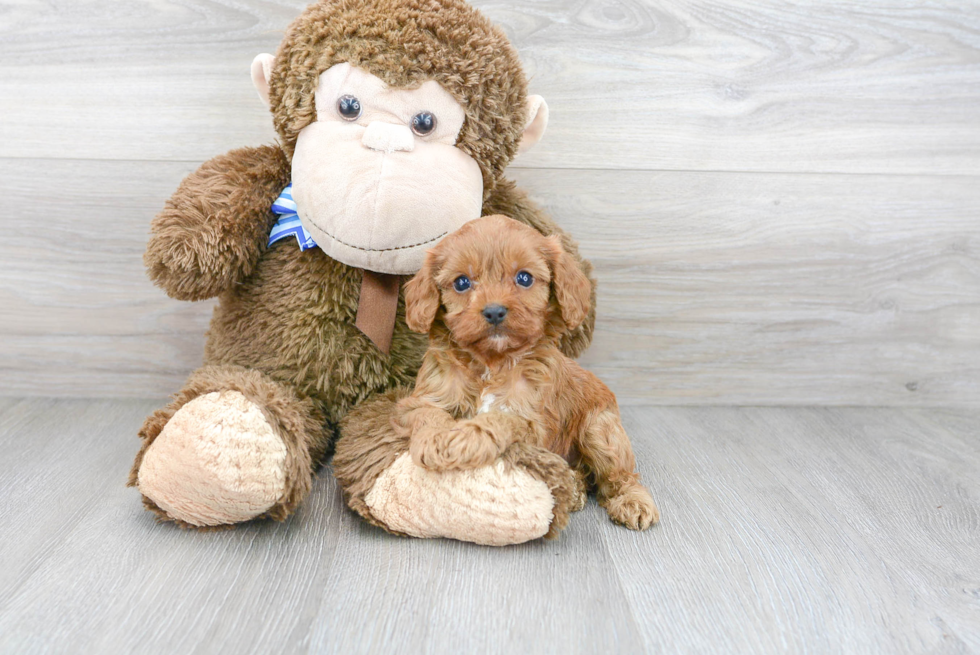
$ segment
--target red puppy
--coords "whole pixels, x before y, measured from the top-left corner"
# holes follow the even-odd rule
[[[640,483],[630,442],[622,426],[615,396],[597,377],[560,352],[557,346],[561,334],[576,327],[589,312],[590,284],[575,261],[565,253],[557,236],[545,237],[532,228],[503,216],[489,216],[467,223],[428,252],[422,269],[406,286],[406,317],[409,328],[430,334],[430,344],[419,373],[413,394],[400,402],[399,426],[411,432],[410,451],[416,464],[434,470],[475,468],[491,463],[514,441],[541,446],[562,456],[593,484],[599,501],[613,520],[633,529],[646,529],[660,518],[649,492]]]

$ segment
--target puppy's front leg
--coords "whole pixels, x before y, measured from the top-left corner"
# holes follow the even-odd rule
[[[648,490],[639,483],[639,474],[635,472],[635,460],[629,438],[622,426],[618,413],[615,409],[605,409],[596,416],[586,430],[580,447],[584,462],[594,476],[599,504],[604,507],[612,520],[634,530],[644,530],[659,521],[659,512]]]
[[[516,442],[535,444],[534,427],[528,420],[512,413],[496,411],[478,413],[474,418],[459,421],[454,429],[462,443],[468,444],[471,461],[476,462],[473,466],[479,466],[493,462],[507,447]]]
[[[490,464],[512,443],[519,440],[526,440],[532,428],[528,421],[517,416],[494,411],[480,414],[471,419],[460,420],[446,430],[436,430],[414,433],[410,447],[414,461],[422,467],[437,470],[462,470],[476,468]]]
[[[409,450],[416,465],[426,468],[439,470],[442,459],[440,454],[443,449],[442,443],[449,432],[457,423],[456,419],[446,410],[416,396],[409,396],[399,401],[392,422],[393,426],[397,432],[409,438]]]

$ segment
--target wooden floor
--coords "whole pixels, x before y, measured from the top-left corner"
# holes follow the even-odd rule
[[[611,524],[594,502],[576,516],[559,541],[496,549],[453,542],[395,538],[367,525],[344,508],[330,471],[321,471],[307,505],[287,524],[257,523],[229,532],[197,533],[157,524],[141,509],[136,491],[122,486],[137,443],[135,432],[155,401],[0,399],[0,653],[65,652],[346,652],[620,652],[911,653],[980,652],[980,410],[837,408],[627,408],[623,418],[634,439],[641,470],[663,510],[662,525],[637,535]]]

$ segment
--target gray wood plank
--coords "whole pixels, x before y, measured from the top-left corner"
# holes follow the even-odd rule
[[[380,652],[621,652],[886,653],[980,651],[980,549],[980,482],[975,475],[980,459],[977,410],[809,408],[628,408],[624,414],[642,473],[663,511],[663,524],[639,535],[609,523],[601,509],[591,502],[558,541],[502,549],[392,537],[363,523],[344,508],[328,468],[320,472],[308,503],[288,523],[253,523],[232,531],[199,533],[156,524],[122,482],[137,445],[134,431],[158,401],[0,400],[0,463],[0,562],[0,652]]]
[[[975,652],[980,638],[978,586],[980,563],[978,516],[979,483],[975,475],[979,442],[975,440],[967,449],[952,449],[933,428],[924,409],[924,426],[911,428],[901,411],[881,409],[630,408],[623,420],[633,435],[641,471],[652,480],[665,517],[660,531],[654,533],[656,558],[651,558],[642,535],[627,540],[604,534],[635,613],[648,618],[641,625],[650,650],[668,652]]]
[[[334,568],[327,582],[328,589],[345,589],[345,593],[327,596],[318,608],[309,639],[311,649],[318,652],[389,652],[393,648],[434,653],[486,652],[493,653],[513,652],[526,644],[531,652],[639,652],[643,646],[639,622],[616,582],[613,565],[599,535],[612,528],[594,507],[578,516],[558,543],[537,542],[499,550],[454,542],[394,541],[378,531],[345,541],[339,551],[345,566]]]
[[[527,171],[526,181],[555,215],[565,219],[596,266],[600,280],[599,325],[593,346],[583,358],[623,399],[667,403],[888,405],[977,403],[980,393],[980,265],[975,246],[980,236],[980,187],[973,178],[732,174],[667,174]],[[552,192],[556,175],[568,181],[567,191]]]
[[[959,439],[967,445],[980,438],[980,425],[976,421],[972,411],[954,408],[941,408],[927,413],[923,413],[913,409],[906,410],[904,414],[911,419],[921,422],[928,422],[936,429],[942,430],[949,437]]]
[[[0,568],[0,611],[45,562],[54,557],[69,536],[99,511],[105,512],[118,508],[106,503],[107,498],[116,498],[128,474],[128,466],[138,447],[135,430],[155,403],[106,401],[96,402],[35,399],[19,402],[6,408],[0,416],[0,441],[5,456],[0,460],[0,532],[4,536],[2,549],[4,566]]]
[[[814,409],[814,433],[828,435],[827,440],[809,439],[797,452],[823,457],[829,445],[837,451],[833,460],[822,467],[805,471],[840,514],[874,549],[890,571],[913,590],[912,601],[949,642],[960,641],[973,652],[980,650],[980,498],[980,451],[980,433],[974,430],[971,443],[949,437],[940,418],[916,422],[905,412],[882,412],[875,410],[858,410],[842,415]],[[850,470],[850,462],[865,462],[859,471]],[[772,414],[782,421],[785,411]]]
[[[873,5],[838,2],[660,1],[480,0],[475,3],[508,31],[525,60],[533,91],[550,99],[552,121],[545,141],[523,159],[523,165],[538,168],[572,168],[955,174],[980,172],[980,15],[976,2],[878,2]],[[202,160],[231,148],[271,140],[270,120],[249,85],[248,66],[255,53],[274,50],[282,31],[307,0],[270,3],[262,0],[135,0],[123,8],[109,0],[67,4],[27,0],[0,15],[0,55],[4,77],[0,92],[0,157]]]
[[[516,177],[581,243],[583,252],[594,261],[599,281],[599,321],[594,344],[583,360],[609,384],[624,403],[912,405],[975,404],[980,398],[980,187],[973,177],[802,175],[513,170]],[[146,280],[141,260],[151,218],[193,164],[174,163],[22,160],[0,160],[0,184],[11,207],[29,203],[44,220],[38,229],[8,231],[0,245],[0,387],[9,395],[160,396],[174,392],[200,361],[212,304],[173,302]]]

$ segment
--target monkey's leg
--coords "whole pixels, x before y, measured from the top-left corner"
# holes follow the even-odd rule
[[[639,474],[635,472],[635,460],[630,441],[622,425],[617,410],[607,409],[598,413],[586,430],[582,441],[579,445],[583,463],[592,476],[595,483],[598,501],[606,510],[612,520],[634,530],[644,530],[659,521],[659,512],[648,490],[639,483]]]
[[[139,487],[146,507],[164,520],[171,520],[185,527],[205,527],[229,525],[261,516],[284,520],[310,492],[313,464],[325,449],[328,438],[322,416],[310,400],[300,399],[294,391],[257,371],[237,366],[206,366],[196,371],[169,405],[149,416],[139,434],[143,442],[130,474],[129,485]]]
[[[349,506],[370,522],[394,533],[419,537],[445,537],[489,545],[515,544],[542,537],[553,538],[567,525],[569,514],[582,508],[585,484],[560,456],[543,449],[514,443],[493,464],[463,471],[430,471],[414,464],[409,450],[411,435],[393,424],[397,401],[409,393],[403,388],[369,399],[344,416],[333,462],[334,473],[343,490]]]

